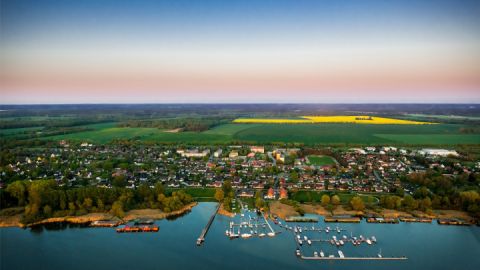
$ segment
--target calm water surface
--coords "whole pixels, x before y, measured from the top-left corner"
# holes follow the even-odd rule
[[[78,228],[27,230],[16,228],[0,228],[0,269],[47,269],[51,270],[78,269],[100,269],[104,270],[139,269],[145,270],[152,269],[276,269],[469,269],[480,269],[480,228],[475,226],[468,227],[440,226],[435,223],[430,224],[412,223],[388,224],[339,224],[339,227],[348,230],[339,235],[348,234],[370,236],[375,235],[378,241],[377,245],[353,247],[350,243],[341,248],[346,256],[375,256],[381,248],[383,256],[408,256],[408,261],[306,261],[298,259],[294,254],[295,246],[292,234],[272,224],[276,230],[283,232],[274,238],[228,239],[224,234],[230,220],[227,216],[217,216],[202,247],[196,247],[196,240],[215,208],[215,203],[201,203],[188,214],[175,220],[162,220],[156,222],[160,227],[160,233],[116,234],[112,228]],[[326,244],[317,244],[313,247],[308,246],[303,248],[305,255],[312,255],[313,251],[322,249],[326,254],[337,254],[336,249]],[[310,232],[310,238],[320,238],[322,234]],[[321,220],[317,226],[323,227],[327,226],[336,227],[332,223],[325,225]]]

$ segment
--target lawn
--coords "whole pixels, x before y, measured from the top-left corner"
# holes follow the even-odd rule
[[[310,165],[321,166],[335,165],[336,163],[335,159],[329,156],[321,156],[315,155],[311,155],[307,157]]]

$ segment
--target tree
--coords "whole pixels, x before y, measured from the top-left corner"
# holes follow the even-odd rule
[[[27,189],[24,181],[15,181],[7,186],[6,191],[12,196],[18,200],[18,205],[21,206],[25,205],[26,193]]]
[[[321,199],[321,203],[323,206],[327,206],[330,202],[330,196],[326,194],[325,194],[323,195],[322,195]]]
[[[416,210],[418,206],[418,204],[413,197],[409,195],[405,195],[402,201],[402,205],[405,209],[410,210]]]
[[[116,187],[125,187],[126,185],[126,177],[123,175],[118,175],[114,177],[112,181],[112,185]]]
[[[215,195],[214,196],[217,201],[220,202],[224,200],[224,191],[221,189],[216,189]]]
[[[112,214],[113,215],[121,218],[124,217],[123,203],[120,201],[115,201],[112,206],[111,212]]]
[[[365,207],[363,200],[358,196],[356,196],[351,199],[350,203],[353,209],[357,211],[362,211],[366,208]]]
[[[334,205],[339,205],[340,203],[340,199],[338,195],[333,195],[331,198],[331,203]]]

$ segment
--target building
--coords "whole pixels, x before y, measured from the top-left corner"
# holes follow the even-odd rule
[[[189,150],[185,150],[180,149],[176,151],[178,152],[177,153],[184,157],[203,157],[207,156],[210,152],[210,150],[208,149],[206,149],[200,152],[198,149]]]
[[[288,199],[288,193],[286,189],[282,188],[280,190],[280,194],[279,199]]]
[[[265,151],[264,147],[262,146],[251,146],[250,148],[251,152],[256,153],[264,153]]]
[[[423,155],[436,156],[444,156],[442,157],[451,156],[459,156],[459,155],[455,150],[439,149],[423,149],[418,152],[418,153]]]
[[[221,157],[222,153],[222,149],[219,149],[214,152],[214,157],[217,158]]]
[[[230,159],[234,159],[238,157],[238,151],[234,151],[236,150],[232,151],[229,153],[229,157]]]
[[[275,199],[275,194],[273,188],[269,188],[267,192],[267,195],[264,197],[267,199]]]

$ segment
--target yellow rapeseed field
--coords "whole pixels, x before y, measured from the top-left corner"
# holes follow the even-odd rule
[[[381,117],[365,116],[302,116],[303,119],[279,119],[257,118],[240,118],[233,121],[235,123],[260,123],[283,124],[303,124],[326,123],[344,123],[367,124],[407,124],[411,125],[426,124],[435,124],[430,122],[423,122],[406,120],[390,118]]]

